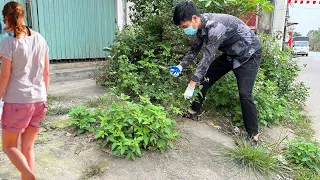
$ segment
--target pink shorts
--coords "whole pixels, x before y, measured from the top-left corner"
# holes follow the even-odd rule
[[[45,116],[48,109],[46,103],[44,102],[40,102],[38,103],[28,103],[24,104],[14,103],[4,103],[3,109],[2,120],[2,129],[16,132],[23,133],[28,127],[33,128],[38,131],[40,131],[40,129],[39,122],[44,119]]]

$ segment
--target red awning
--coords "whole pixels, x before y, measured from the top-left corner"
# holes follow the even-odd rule
[[[320,4],[320,0],[288,0],[288,3],[301,4]]]

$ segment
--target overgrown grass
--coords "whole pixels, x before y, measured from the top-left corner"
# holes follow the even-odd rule
[[[285,125],[293,129],[296,136],[301,137],[305,139],[309,140],[313,137],[314,133],[314,130],[312,128],[312,121],[310,117],[303,115],[301,115],[301,117],[295,121],[291,122],[284,122]]]
[[[314,130],[312,128],[312,121],[310,117],[303,115],[300,118],[293,122],[289,123],[287,121],[286,125],[293,129],[296,136],[304,140],[310,140],[312,139],[314,134]],[[295,179],[300,180],[320,180],[320,175],[318,174],[313,170],[301,164],[300,165],[295,163],[291,161],[292,162],[289,162],[290,167],[292,167],[294,174]]]
[[[58,104],[60,104],[60,103],[67,100],[67,97],[62,95],[50,95],[50,93],[47,97],[47,101],[48,109],[47,116],[52,116],[67,115],[70,110],[70,108],[68,107],[64,107]]]
[[[240,165],[242,169],[254,175],[258,179],[262,176],[266,178],[273,177],[271,176],[277,175],[282,177],[286,177],[290,176],[291,171],[283,160],[282,162],[282,155],[277,152],[267,149],[269,148],[261,145],[254,147],[249,143],[243,139],[237,139],[237,147],[233,148],[228,148],[222,152],[225,157],[229,160],[233,161]]]
[[[49,94],[47,97],[47,102],[48,104],[52,104],[53,102],[57,101],[61,102],[60,101],[66,100],[67,97],[66,96],[58,95],[53,95]]]
[[[286,149],[280,151],[279,144],[283,143],[284,139],[278,141],[281,141],[268,146],[260,145],[254,148],[248,143],[242,139],[237,139],[236,141],[238,146],[232,149],[227,149],[221,153],[228,159],[237,163],[246,171],[251,172],[248,174],[254,174],[258,180],[260,175],[267,179],[276,175],[286,177],[290,177],[299,180],[320,180],[320,176],[314,169],[305,164],[311,164],[310,162],[306,162],[306,160],[310,161],[316,158],[313,152],[316,151],[317,143],[309,140],[313,137],[313,131],[311,127],[311,120],[309,117],[302,115],[300,120],[298,119],[290,124],[285,124],[293,129],[297,138],[293,141],[286,141],[285,145]],[[302,161],[297,163],[296,159]],[[287,155],[291,153],[291,157]]]
[[[68,113],[70,110],[70,108],[68,107],[57,106],[55,107],[51,105],[50,106],[49,104],[48,109],[47,115],[50,116],[55,116],[64,115],[68,114]]]
[[[296,166],[298,165],[291,165],[293,166],[292,168],[294,173],[295,179],[300,180],[320,180],[320,175],[318,174],[314,171],[308,168],[306,168],[300,165]]]
[[[99,97],[89,101],[87,104],[88,107],[95,108],[100,108],[109,106],[111,104],[112,100],[110,95],[105,94],[105,95]]]

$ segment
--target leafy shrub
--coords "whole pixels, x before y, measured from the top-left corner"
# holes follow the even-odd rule
[[[320,144],[316,142],[304,141],[299,141],[297,140],[289,143],[289,147],[286,151],[287,158],[291,160],[294,164],[301,165],[316,172],[320,175]]]
[[[95,135],[95,139],[102,139],[102,146],[110,147],[112,154],[121,156],[124,155],[129,159],[134,159],[137,157],[141,157],[141,149],[145,149],[164,152],[167,147],[174,148],[174,140],[178,137],[178,133],[174,129],[176,122],[169,118],[164,108],[160,106],[153,105],[147,97],[140,97],[140,103],[135,103],[128,101],[128,97],[123,95],[121,98],[127,100],[124,102],[113,102],[107,113],[107,110],[101,109],[88,110],[85,106],[75,107],[71,110],[69,114],[72,118],[71,124],[78,128],[78,133],[89,132],[93,132]]]
[[[98,117],[104,114],[105,112],[105,110],[95,109],[87,109],[87,107],[85,106],[79,106],[77,107],[73,107],[68,114],[73,119],[70,123],[71,126],[73,126],[77,127],[77,133],[81,134],[87,131],[90,132],[94,132],[98,124],[99,124]]]
[[[226,13],[239,17],[245,21],[245,22],[249,20],[247,17],[249,16],[249,18],[253,14],[258,14],[262,12],[271,12],[275,9],[274,8],[272,4],[269,0],[258,0],[254,1],[250,0],[196,0],[194,1],[198,3],[199,8],[203,10],[205,12]]]
[[[174,113],[180,113],[179,107],[182,107],[180,102],[183,101],[182,96],[178,96],[183,94],[183,88],[177,83],[175,78],[171,77],[168,71],[158,68],[162,66],[166,67],[169,66],[166,62],[166,58],[170,52],[168,51],[169,47],[163,45],[161,49],[163,57],[158,56],[158,60],[153,51],[145,51],[143,59],[139,60],[137,59],[135,63],[131,62],[128,56],[123,55],[116,59],[110,59],[111,64],[106,67],[106,75],[104,79],[104,84],[110,87],[116,87],[113,89],[119,93],[125,93],[130,96],[134,99],[138,101],[140,95],[147,96],[151,99],[153,103],[160,104],[166,107],[168,107],[167,110]],[[184,80],[177,80],[182,81]]]
[[[132,97],[134,101],[138,102],[140,95],[150,97],[151,102],[155,104],[160,104],[165,107],[168,112],[178,114],[181,110],[186,108],[189,102],[183,100],[183,93],[194,71],[195,66],[191,65],[178,80],[169,76],[168,70],[161,70],[159,66],[167,67],[179,63],[185,53],[189,50],[192,38],[185,36],[172,22],[172,13],[177,1],[167,0],[160,1],[144,0],[133,0],[134,5],[133,25],[127,27],[122,31],[117,33],[114,43],[111,47],[105,49],[111,54],[107,58],[106,64],[101,67],[101,74],[97,79],[100,83],[114,88],[118,94],[123,93]],[[260,39],[263,45],[263,54],[261,66],[254,90],[255,99],[259,112],[259,119],[261,124],[268,125],[276,124],[285,120],[295,120],[301,118],[300,111],[303,106],[307,96],[307,88],[302,84],[296,84],[294,79],[298,76],[299,68],[297,62],[293,60],[291,51],[287,50],[282,51],[271,37],[264,35],[260,35]],[[207,96],[205,104],[206,108],[212,110],[212,107],[220,110],[233,119],[235,125],[242,126],[242,119],[241,110],[235,77],[230,73],[213,86]],[[196,0],[202,12],[223,12],[229,10],[225,13],[233,12],[236,15],[242,15],[251,10],[255,11],[258,3],[265,10],[272,9],[269,2],[264,0],[252,1],[248,4],[241,1],[227,1],[227,3],[221,3],[225,1],[215,1],[205,0],[209,4],[201,3],[204,0]]]
[[[141,101],[139,104],[127,101],[125,104],[121,104],[114,102],[110,108],[109,113],[104,116],[100,117],[101,121],[101,127],[98,129],[95,137],[98,139],[103,139],[102,145],[110,145],[114,155],[126,155],[126,157],[134,160],[136,156],[141,157],[141,148],[150,150],[163,152],[168,146],[174,149],[173,141],[178,135],[178,133],[174,131],[175,121],[169,118],[163,107],[153,105],[148,98],[140,97]]]

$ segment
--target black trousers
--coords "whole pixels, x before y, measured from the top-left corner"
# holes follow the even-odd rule
[[[198,101],[193,102],[191,109],[199,113],[205,99],[206,94],[208,90],[213,84],[230,71],[232,70],[236,76],[239,93],[240,99],[243,118],[246,130],[250,136],[254,136],[258,134],[258,118],[257,109],[253,99],[252,92],[257,74],[261,61],[262,51],[260,50],[253,54],[252,56],[246,63],[239,67],[234,70],[232,66],[232,61],[230,61],[231,57],[229,57],[226,53],[216,58],[210,66],[207,73],[205,77],[209,79],[209,81],[202,81],[201,85],[203,86],[202,91],[201,89],[202,97],[200,94]]]

